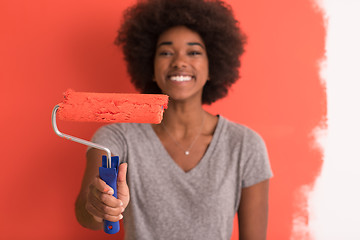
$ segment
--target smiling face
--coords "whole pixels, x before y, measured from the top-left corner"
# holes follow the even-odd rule
[[[161,34],[158,40],[157,45],[154,62],[154,79],[162,91],[175,101],[184,101],[188,99],[195,99],[201,102],[202,90],[206,82],[209,78],[208,58],[206,52],[205,44],[199,34],[183,26],[177,26],[170,29]]]

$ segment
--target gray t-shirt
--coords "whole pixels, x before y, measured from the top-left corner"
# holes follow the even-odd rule
[[[230,121],[219,115],[219,120],[211,142],[205,154],[197,166],[187,172],[183,171],[173,160],[163,146],[150,124],[122,123],[108,125],[99,129],[93,137],[93,141],[108,147],[114,155],[119,155],[120,160],[128,163],[128,170],[127,179],[130,191],[130,202],[124,214],[125,239],[168,240],[184,239],[211,240],[230,239],[232,232],[234,216],[238,209],[241,195],[241,189],[270,178],[272,174],[264,142],[258,134],[244,126]]]

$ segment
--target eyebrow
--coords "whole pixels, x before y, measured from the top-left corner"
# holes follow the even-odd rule
[[[188,42],[187,45],[192,46],[197,45],[204,49],[206,48],[200,43],[198,42]],[[159,43],[157,47],[159,47],[163,45],[172,45],[173,43],[169,41],[167,42],[161,42],[160,45]]]

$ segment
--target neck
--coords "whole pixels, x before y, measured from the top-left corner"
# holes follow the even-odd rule
[[[180,132],[186,132],[191,131],[195,128],[199,128],[206,114],[201,104],[186,104],[171,102],[170,100],[169,104],[168,109],[165,110],[164,114],[164,118],[162,122],[167,128],[171,130],[176,129]]]
[[[201,103],[189,105],[190,104],[180,104],[169,101],[168,109],[165,110],[163,120],[161,124],[152,125],[154,130],[167,148],[171,152],[174,154],[179,151],[187,156],[190,156],[194,149],[196,149],[198,141],[209,143],[216,127],[217,117],[206,112],[202,107]]]

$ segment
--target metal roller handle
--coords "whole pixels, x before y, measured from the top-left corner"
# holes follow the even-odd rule
[[[111,151],[107,148],[101,145],[96,144],[92,142],[82,139],[72,136],[65,134],[59,131],[57,127],[56,120],[56,114],[59,107],[59,105],[57,105],[53,108],[52,115],[52,125],[53,129],[57,135],[63,138],[82,144],[98,149],[105,151],[107,155],[107,168],[111,168]]]

